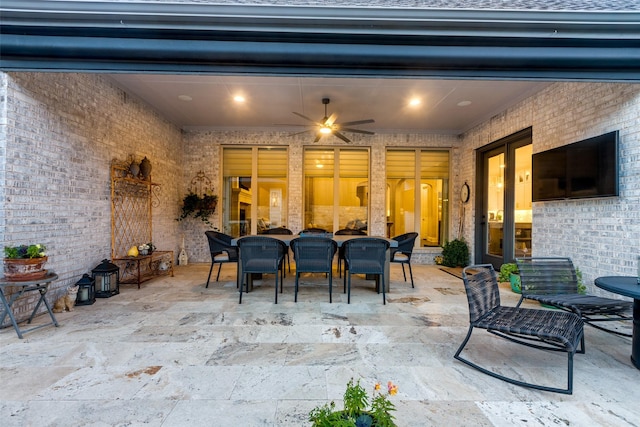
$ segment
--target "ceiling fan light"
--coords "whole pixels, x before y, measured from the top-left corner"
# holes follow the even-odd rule
[[[331,128],[324,126],[319,129],[320,133],[326,134],[330,134],[332,132]]]

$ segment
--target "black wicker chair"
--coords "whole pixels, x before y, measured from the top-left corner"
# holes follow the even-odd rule
[[[211,255],[211,264],[206,286],[208,288],[212,271],[215,264],[219,264],[218,272],[217,273],[216,280],[218,282],[222,264],[227,263],[238,263],[238,248],[231,245],[233,237],[226,234],[214,231],[206,231],[205,234],[207,238]]]
[[[296,264],[295,293],[294,301],[297,302],[297,298],[299,285],[299,276],[301,272],[314,273],[326,273],[328,276],[330,303],[332,302],[332,266],[333,258],[337,250],[337,243],[328,237],[310,236],[306,237],[300,238],[291,241],[291,246],[293,251]]]
[[[383,304],[386,304],[385,285],[385,267],[386,253],[389,248],[389,242],[383,239],[371,237],[362,237],[364,238],[352,239],[345,242],[341,245],[345,248],[345,274],[344,281],[347,282],[348,302],[350,304],[351,284],[351,276],[354,274],[369,274],[376,275],[376,289],[379,294],[382,288],[383,300]]]
[[[455,354],[454,358],[488,375],[517,385],[541,390],[566,394],[572,394],[573,386],[573,357],[576,352],[584,354],[584,348],[578,351],[583,335],[583,320],[576,314],[563,311],[501,306],[496,273],[490,264],[469,266],[463,269],[463,279],[469,307],[470,326],[467,335]],[[567,352],[567,388],[553,387],[526,382],[499,374],[466,359],[460,355],[470,338],[474,328],[484,329],[493,334],[519,344],[542,350]],[[519,353],[518,358],[522,357]]]
[[[262,235],[293,235],[293,232],[289,229],[282,227],[278,227],[276,228],[272,228],[264,230],[258,234]],[[289,252],[287,249],[286,258],[288,269],[288,271],[291,272]]]
[[[406,283],[405,263],[408,267],[410,274],[412,288],[414,288],[414,282],[412,272],[411,264],[410,262],[416,238],[418,237],[418,233],[414,232],[410,232],[392,238],[398,242],[398,247],[390,249],[390,262],[395,263],[400,263],[402,266],[404,280]]]
[[[288,249],[285,243],[275,238],[264,236],[247,236],[238,240],[238,244],[240,260],[240,267],[242,271],[242,277],[240,277],[240,292],[239,303],[242,302],[243,287],[246,283],[246,291],[248,294],[249,288],[250,275],[254,273],[271,274],[275,274],[275,302],[277,305],[279,276],[280,276],[280,291],[282,294],[283,288],[282,283],[284,279],[283,262],[285,254]]]
[[[367,235],[365,231],[356,229],[345,229],[347,228],[338,230],[333,234],[338,235],[354,235],[365,236]],[[338,250],[338,267],[339,277],[342,277],[342,267],[344,259],[344,246],[340,246]]]
[[[517,258],[516,263],[519,271],[521,282],[521,297],[518,306],[526,299],[535,300],[545,304],[576,313],[588,324],[597,329],[618,335],[630,337],[631,335],[603,327],[593,322],[601,322],[625,320],[632,320],[630,312],[634,302],[578,293],[578,281],[576,271],[570,258],[556,257],[531,257],[529,258]]]

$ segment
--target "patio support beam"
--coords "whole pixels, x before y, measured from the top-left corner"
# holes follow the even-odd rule
[[[336,75],[505,79],[640,81],[640,12],[579,12],[415,9],[383,8],[256,6],[150,3],[4,0],[0,6],[1,20],[0,54],[2,70],[188,73],[329,76]]]

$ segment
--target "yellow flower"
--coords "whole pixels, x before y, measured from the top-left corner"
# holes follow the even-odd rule
[[[395,385],[390,381],[389,381],[387,385],[389,395],[396,395],[398,390],[397,386]]]
[[[379,391],[381,388],[381,386],[379,382],[377,382],[374,387],[375,392],[376,391]]]

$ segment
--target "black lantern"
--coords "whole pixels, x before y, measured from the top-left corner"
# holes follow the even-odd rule
[[[84,276],[75,284],[78,286],[78,291],[75,304],[76,306],[81,305],[92,305],[95,301],[95,281],[92,277],[87,274],[82,275]]]
[[[92,277],[95,283],[95,296],[99,298],[108,298],[119,293],[119,267],[111,263],[106,259],[104,259],[101,264],[96,267],[92,270]]]

